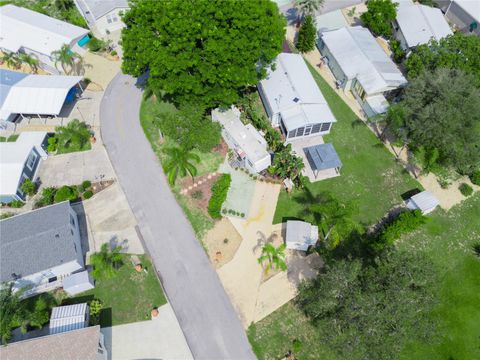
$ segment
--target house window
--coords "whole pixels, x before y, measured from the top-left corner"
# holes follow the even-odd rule
[[[321,132],[325,132],[329,130],[330,128],[330,123],[322,123],[321,126]]]
[[[248,159],[247,158],[247,163],[252,167],[253,167],[253,163]]]
[[[305,129],[305,134],[303,135],[307,136],[310,135],[312,129],[312,125],[307,125]]]
[[[38,155],[34,152],[32,151],[29,156],[27,160],[26,166],[27,164],[28,169],[33,170],[33,167],[37,159]]]
[[[25,181],[26,180],[30,178],[24,173],[22,175],[22,179],[20,183],[21,184],[20,187],[19,186],[18,191],[21,192],[19,193],[23,195],[24,193],[21,189],[21,185],[23,185],[23,184]]]
[[[358,96],[363,100],[364,100],[366,93],[362,86],[361,85],[358,80],[356,81],[355,82],[354,89]]]
[[[292,138],[295,137],[296,130],[293,130],[288,133],[288,138]]]
[[[297,137],[302,136],[303,136],[305,128],[303,127],[297,129],[297,133],[296,135]]]
[[[316,133],[320,132],[321,124],[314,124],[312,127],[311,133],[313,134]]]
[[[50,283],[57,281],[57,276],[56,276],[49,278],[48,281]]]

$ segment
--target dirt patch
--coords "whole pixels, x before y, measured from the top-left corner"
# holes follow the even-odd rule
[[[183,190],[184,188],[182,195],[187,198],[190,203],[201,210],[206,214],[208,213],[207,210],[208,205],[211,195],[211,189],[213,185],[217,179],[219,174],[209,174],[204,176],[195,178],[195,182],[192,182],[192,178],[186,178],[181,180],[180,185]]]
[[[240,235],[231,223],[227,218],[223,218],[216,223],[213,229],[209,230],[203,239],[203,243],[205,243],[208,249],[208,254],[211,261],[215,268],[218,268],[227,263],[232,259],[241,243],[242,239]]]
[[[94,91],[97,92],[102,91],[104,90],[101,85],[98,84],[93,82],[91,82],[87,85],[86,90]]]

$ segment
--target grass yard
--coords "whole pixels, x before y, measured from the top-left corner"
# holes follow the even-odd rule
[[[85,143],[83,147],[75,146],[70,146],[66,147],[60,144],[59,144],[57,149],[56,154],[66,154],[70,153],[75,152],[87,151],[92,149],[92,146],[90,142],[89,141]]]
[[[374,223],[379,219],[391,208],[402,201],[400,194],[415,188],[420,188],[420,184],[409,176],[384,146],[366,126],[362,123],[348,106],[311,66],[310,69],[338,122],[333,124],[331,134],[324,137],[325,144],[332,142],[343,164],[340,177],[309,184],[308,188],[314,195],[324,191],[330,191],[341,200],[357,200],[360,210],[358,220],[367,224]],[[302,213],[305,207],[303,203],[295,198],[301,192],[297,190],[290,194],[284,192],[280,194],[274,219],[274,223],[279,223],[287,218],[311,219]]]
[[[69,304],[89,301],[95,298],[101,300],[104,305],[100,318],[101,327],[116,325],[141,321],[150,319],[150,313],[153,308],[163,305],[167,302],[158,280],[151,262],[144,256],[138,256],[148,273],[143,272],[139,273],[135,270],[130,260],[130,255],[124,255],[124,264],[112,279],[96,280],[95,289],[82,293],[75,297],[66,299],[63,304]]]
[[[419,342],[414,339],[406,346],[401,354],[392,354],[392,358],[409,359],[480,359],[480,258],[474,255],[472,249],[473,244],[480,242],[480,194],[476,194],[447,213],[439,209],[431,215],[431,220],[421,230],[403,238],[397,245],[415,252],[422,251],[426,252],[436,264],[441,278],[439,303],[429,315],[438,323],[438,329],[428,344]],[[290,302],[260,322],[249,328],[248,335],[253,348],[259,359],[277,359],[282,357],[288,349],[292,349],[292,340],[299,339],[303,344],[296,356],[300,359],[333,359],[337,358],[320,340],[314,327],[296,306]]]
[[[166,137],[162,143],[160,140],[160,134],[158,129],[154,123],[156,117],[166,113],[171,113],[177,111],[173,104],[156,100],[153,96],[148,99],[145,99],[142,103],[140,111],[140,117],[141,125],[151,145],[153,150],[161,162],[164,160],[164,154],[161,152],[163,147],[175,146],[175,142]],[[188,199],[179,194],[181,189],[177,185],[173,190],[178,201],[191,224],[198,238],[201,239],[206,232],[213,227],[214,221],[199,209],[193,206],[189,206]],[[199,176],[216,171],[223,161],[223,157],[219,154],[214,152],[204,153],[194,151],[200,156],[201,162],[197,165],[198,175]]]

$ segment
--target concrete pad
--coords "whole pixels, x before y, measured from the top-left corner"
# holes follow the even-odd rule
[[[151,320],[116,326],[101,329],[105,339],[105,344],[107,348],[110,359],[185,359],[194,359],[179,324],[170,304],[166,304],[158,308],[159,315]]]
[[[121,61],[111,61],[99,55],[89,52],[87,52],[84,57],[84,64],[85,72],[84,77],[88,78],[94,82],[99,85],[104,89],[106,89],[111,80],[115,77],[120,70],[121,66]]]

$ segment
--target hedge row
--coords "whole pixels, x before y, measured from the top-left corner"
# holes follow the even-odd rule
[[[227,196],[228,190],[230,186],[231,182],[231,178],[230,174],[222,174],[212,187],[212,194],[208,206],[208,212],[210,216],[214,219],[221,219],[221,208]]]

